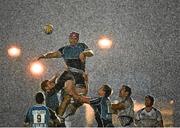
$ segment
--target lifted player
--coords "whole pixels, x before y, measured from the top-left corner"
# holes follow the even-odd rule
[[[66,108],[69,103],[70,103],[71,97],[73,94],[74,96],[73,97],[78,100],[81,100],[76,94],[74,95],[72,90],[75,90],[75,86],[80,90],[81,94],[87,94],[87,87],[84,79],[83,74],[85,71],[85,65],[86,57],[90,57],[94,55],[93,54],[92,50],[90,50],[86,44],[82,43],[78,43],[79,39],[79,34],[75,32],[71,32],[73,33],[70,33],[69,38],[70,45],[65,46],[61,48],[57,51],[48,53],[40,56],[38,59],[43,59],[58,58],[63,57],[64,60],[67,66],[67,70],[63,72],[63,74],[58,78],[57,83],[55,86],[56,90],[64,90],[63,88],[65,87],[68,92],[66,91],[61,91],[64,92],[64,96],[62,102],[59,107],[58,110],[58,114],[59,116],[63,116]]]

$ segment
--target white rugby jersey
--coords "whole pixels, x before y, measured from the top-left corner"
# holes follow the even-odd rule
[[[162,120],[162,116],[159,110],[158,110],[154,108],[151,108],[153,109],[149,112],[146,111],[144,107],[143,109],[139,110],[136,115],[135,118],[136,122],[135,120],[137,126],[142,127],[144,126],[149,127],[156,127],[160,126],[160,121]]]

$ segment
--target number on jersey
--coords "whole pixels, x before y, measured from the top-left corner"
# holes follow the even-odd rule
[[[45,119],[46,111],[44,110],[35,110],[32,112],[33,116],[34,121],[33,119],[34,123],[45,123]]]

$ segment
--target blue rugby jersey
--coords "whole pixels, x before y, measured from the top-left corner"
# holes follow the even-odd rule
[[[35,105],[31,107],[30,107],[26,115],[25,122],[25,123],[29,123],[30,127],[48,127],[48,124],[50,120],[50,114],[48,109],[45,105],[41,105],[37,104],[39,105]]]
[[[98,113],[102,119],[112,121],[112,112],[110,99],[106,97],[97,97],[99,98],[94,98],[90,100],[90,104],[93,108],[96,114],[97,113]]]

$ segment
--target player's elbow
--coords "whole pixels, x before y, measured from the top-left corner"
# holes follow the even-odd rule
[[[61,57],[61,53],[58,51],[54,51],[56,52],[50,52],[46,54],[46,57],[49,58],[60,58]]]

